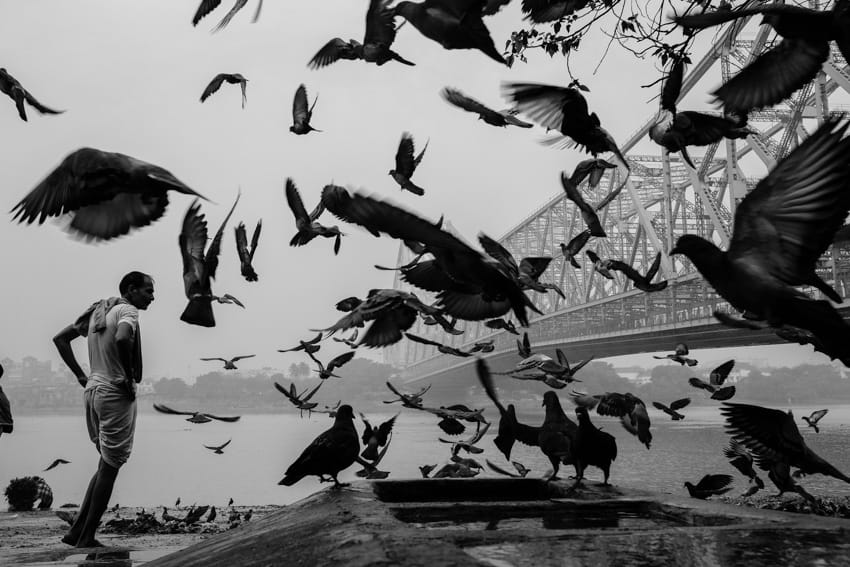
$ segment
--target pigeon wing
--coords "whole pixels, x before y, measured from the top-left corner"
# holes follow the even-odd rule
[[[850,191],[846,191],[850,172],[845,168],[850,158],[850,138],[842,138],[849,124],[840,125],[837,119],[829,119],[817,131],[798,146],[770,172],[742,202],[736,211],[734,222],[735,228],[728,253],[732,262],[745,262],[767,271],[790,285],[812,283],[815,262],[825,251],[850,210]]]
[[[215,278],[218,265],[222,239],[225,227],[236,207],[241,196],[241,192],[237,196],[232,207],[220,226],[208,248],[204,260],[209,278],[213,279]]]
[[[409,133],[404,132],[400,141],[395,158],[396,165],[395,169],[404,176],[409,177],[413,174],[415,168],[414,159],[414,143],[413,139]]]
[[[193,26],[196,26],[199,22],[202,19],[220,5],[221,0],[202,0],[192,20]]]
[[[213,78],[204,90],[200,98],[200,101],[203,102],[210,96],[216,92],[221,86],[225,80],[226,74],[218,74]]]

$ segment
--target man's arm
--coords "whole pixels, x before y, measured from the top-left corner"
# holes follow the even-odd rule
[[[88,379],[77,361],[71,346],[71,341],[80,336],[81,336],[74,325],[69,325],[58,333],[53,339],[61,358],[76,377],[81,386],[85,387],[87,383]]]
[[[119,322],[115,336],[116,346],[126,379],[126,385],[131,399],[135,399],[133,384],[135,374],[135,370],[133,366],[134,354],[134,330],[132,324],[125,322]]]

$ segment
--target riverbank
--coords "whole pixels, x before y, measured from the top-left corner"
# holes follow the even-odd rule
[[[324,490],[289,506],[236,506],[220,511],[213,522],[201,522],[189,528],[161,521],[162,508],[143,508],[125,507],[106,513],[98,539],[108,547],[101,549],[75,549],[59,542],[69,526],[52,511],[37,511],[22,513],[0,512],[0,565],[28,567],[55,565],[76,565],[92,563],[122,567],[139,566],[188,548],[205,550],[206,540],[227,541],[234,547],[248,534],[262,534],[282,524],[290,526],[315,519],[331,521],[325,515],[331,510],[338,526],[353,534],[361,527],[358,518],[374,523],[376,513],[388,504],[378,503],[368,484],[362,482],[340,492]],[[581,500],[633,503],[638,498],[675,502],[677,506],[695,510],[710,510],[711,517],[726,516],[739,525],[742,518],[784,518],[784,522],[803,525],[810,529],[819,525],[834,526],[834,520],[814,518],[813,512],[834,518],[850,518],[850,498],[822,498],[817,512],[801,496],[789,495],[779,498],[768,492],[762,492],[750,498],[722,497],[708,502],[662,494],[652,494],[614,487],[608,489],[592,484],[579,495]],[[452,527],[465,532],[484,530],[504,533],[507,527],[530,522],[528,495],[517,493],[515,502],[504,505],[492,505],[486,514],[480,510],[463,520],[466,515],[459,512],[437,520],[436,509],[449,503],[433,503],[405,508],[405,504],[392,503],[394,516],[429,533],[438,532]],[[551,520],[552,504],[544,503],[550,517],[541,534],[553,535],[551,530],[598,528],[602,526],[601,517],[581,517],[573,527]],[[146,522],[130,523],[144,512],[153,514],[160,522],[137,532]],[[253,512],[250,520],[231,525],[230,518],[232,511],[242,516],[249,510]],[[189,511],[185,507],[178,510],[172,508],[168,511],[179,518]],[[392,502],[396,496],[386,491],[382,497]],[[438,487],[439,481],[431,481],[421,487]],[[500,486],[511,479],[497,479],[492,481]],[[482,524],[500,517],[491,528]],[[395,486],[422,481],[406,481],[388,485]],[[359,536],[350,541],[363,543],[367,540]],[[530,479],[522,485],[540,486]],[[775,510],[798,513],[776,515]],[[120,522],[124,524],[123,529],[110,528]],[[705,521],[706,528],[717,522]],[[165,532],[187,530],[184,534]],[[702,525],[698,519],[690,527]],[[263,518],[278,519],[269,523]],[[419,493],[427,493],[417,485]],[[407,516],[398,512],[407,509]],[[624,527],[616,522],[618,531]],[[472,522],[483,523],[477,528]],[[76,509],[61,509],[73,513]],[[473,484],[460,485],[465,488]]]
[[[280,510],[281,506],[260,506],[246,507],[234,506],[219,513],[215,521],[199,523],[194,531],[182,533],[127,533],[106,528],[110,521],[118,519],[133,519],[141,512],[143,508],[125,507],[105,513],[98,539],[106,548],[76,549],[61,543],[60,538],[67,532],[68,524],[56,515],[56,510],[24,512],[0,512],[0,565],[8,566],[77,564],[86,561],[88,555],[110,556],[119,565],[138,565],[188,547],[214,535],[230,529],[229,515],[232,510],[243,516],[251,509],[253,517],[247,522],[241,522],[241,526],[259,520],[271,513]],[[154,512],[157,518],[161,518],[162,508],[148,507],[145,511]],[[187,509],[176,510],[171,508],[170,513],[176,516],[186,515]],[[76,512],[76,508],[60,509],[72,513]]]

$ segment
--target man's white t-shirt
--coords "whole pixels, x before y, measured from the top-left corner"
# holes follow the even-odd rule
[[[88,336],[89,359],[91,365],[90,378],[118,385],[125,383],[127,379],[120,357],[115,337],[119,323],[128,323],[131,327],[134,337],[138,328],[138,309],[129,303],[121,302],[110,309],[106,316],[106,328],[101,332],[91,332]],[[89,322],[93,329],[93,322]]]

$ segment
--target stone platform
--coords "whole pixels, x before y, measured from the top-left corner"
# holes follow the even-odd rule
[[[224,533],[146,564],[150,567],[283,566],[441,566],[536,567],[550,565],[588,566],[701,565],[745,565],[749,567],[783,565],[850,565],[850,521],[742,507],[721,503],[591,484],[572,493],[567,483],[548,483],[534,479],[425,479],[421,480],[361,481],[340,490],[326,489],[249,525]]]

